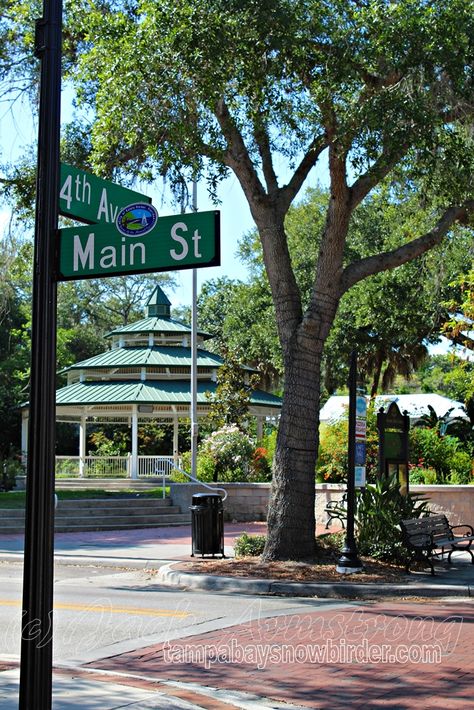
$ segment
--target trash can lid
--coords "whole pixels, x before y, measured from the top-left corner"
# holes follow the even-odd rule
[[[215,493],[197,493],[192,495],[192,505],[211,506],[217,503],[222,502],[222,498],[219,494]]]

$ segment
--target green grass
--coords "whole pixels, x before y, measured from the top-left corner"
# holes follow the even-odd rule
[[[118,492],[107,491],[102,489],[74,490],[61,490],[57,491],[59,501],[64,500],[78,500],[104,498],[110,499],[111,498],[162,498],[162,487],[156,488],[138,492],[132,489],[128,489]],[[0,492],[0,509],[20,509],[25,507],[25,491],[11,491],[9,492]],[[170,490],[168,486],[165,489],[166,496],[169,496]]]

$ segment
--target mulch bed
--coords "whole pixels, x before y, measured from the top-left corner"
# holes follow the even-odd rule
[[[335,582],[348,581],[352,583],[391,582],[401,582],[405,575],[404,568],[369,558],[362,558],[364,568],[363,572],[346,575],[337,572],[335,562],[331,561],[298,562],[284,561],[263,562],[257,557],[244,557],[240,558],[221,559],[198,558],[193,561],[180,563],[179,571],[194,573],[238,577],[246,577],[301,582]]]

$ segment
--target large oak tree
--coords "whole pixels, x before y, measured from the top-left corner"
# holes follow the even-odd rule
[[[457,220],[467,221],[473,206],[473,141],[472,137],[474,20],[471,0],[428,2],[421,0],[213,0],[77,0],[68,6],[65,36],[66,67],[88,113],[94,166],[104,174],[163,174],[178,191],[186,178],[207,179],[211,192],[228,172],[234,172],[246,197],[261,240],[265,266],[272,293],[285,373],[283,404],[275,459],[266,558],[302,558],[314,554],[314,470],[316,457],[322,351],[343,294],[364,278],[414,259],[440,242]],[[346,237],[354,212],[377,185],[399,167],[424,184],[424,200],[431,208],[431,226],[422,233],[407,233],[404,245],[352,261],[345,256]],[[327,163],[330,193],[313,278],[311,297],[304,306],[288,249],[285,216],[311,172],[321,163]]]

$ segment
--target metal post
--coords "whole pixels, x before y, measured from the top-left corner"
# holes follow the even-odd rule
[[[41,60],[37,178],[37,194],[35,228],[32,318],[30,417],[28,440],[27,487],[26,505],[20,685],[19,710],[50,710],[52,701],[52,639],[54,535],[55,400],[56,338],[56,307],[55,248],[58,208],[61,68],[61,38],[62,0],[44,0],[43,18],[37,22],[36,54]]]
[[[196,478],[197,474],[197,453],[198,431],[197,408],[197,269],[192,269],[192,320],[191,327],[192,331],[191,342],[191,475]],[[197,183],[195,179],[193,182],[193,201],[192,208],[194,212],[197,212]]]
[[[84,477],[86,450],[87,432],[87,428],[86,417],[82,415],[79,425],[79,477],[82,478]]]
[[[28,455],[28,427],[29,429],[28,415],[24,411],[22,414],[21,445],[21,456],[22,464],[26,467]]]
[[[357,355],[356,351],[352,351],[351,355],[349,381],[349,416],[348,439],[348,467],[347,490],[347,520],[345,542],[341,555],[336,566],[336,570],[341,573],[351,573],[361,571],[363,567],[358,555],[354,532],[355,504],[355,450],[356,416],[357,376]]]
[[[131,434],[132,440],[131,463],[131,479],[138,479],[138,412],[137,405],[133,405],[132,410],[132,429]]]

